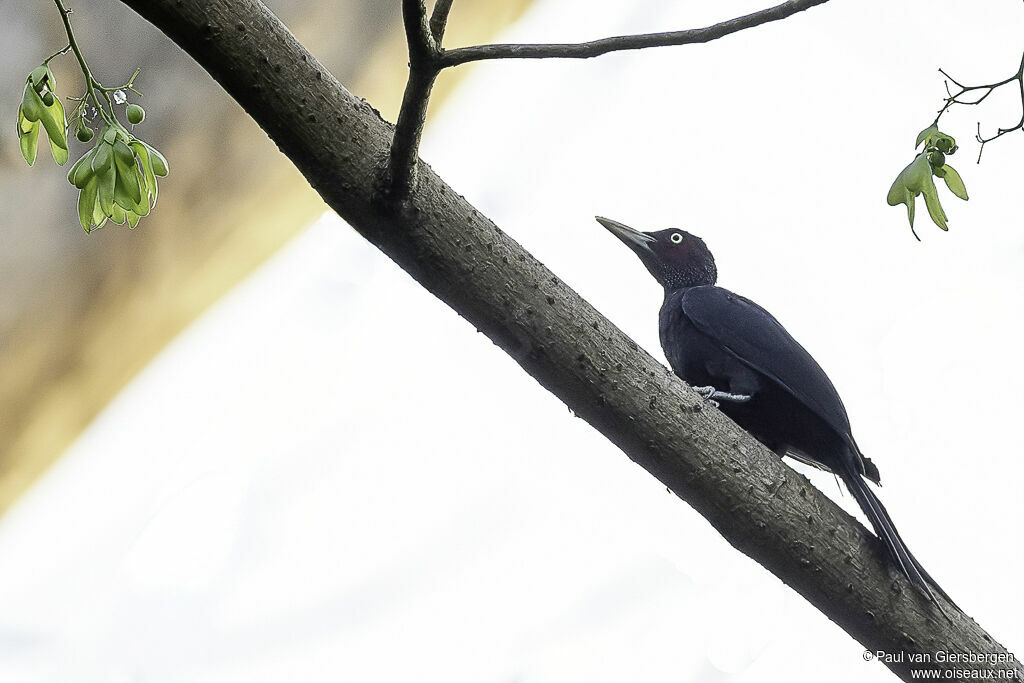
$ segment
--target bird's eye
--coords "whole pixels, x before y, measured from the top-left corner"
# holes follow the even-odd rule
[[[681,233],[672,233],[670,237],[670,241],[675,244],[679,244],[683,241],[683,237]]]

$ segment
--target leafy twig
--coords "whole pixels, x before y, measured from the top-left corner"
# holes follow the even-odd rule
[[[76,103],[71,120],[77,127],[76,136],[83,144],[97,137],[93,147],[75,162],[68,174],[68,181],[80,190],[78,205],[79,222],[86,231],[103,225],[109,220],[135,228],[142,217],[149,214],[157,199],[157,178],[168,175],[167,161],[162,154],[129,131],[118,119],[116,105],[127,104],[126,90],[142,95],[133,85],[141,70],[137,69],[124,85],[105,88],[93,75],[76,39],[70,20],[71,11],[62,0],[53,0],[61,15],[68,41],[67,47],[55,53],[29,75],[24,98],[18,113],[18,133],[23,155],[30,165],[34,162],[40,122],[45,126],[57,164],[66,163],[68,156],[66,136],[68,125],[64,110],[53,90],[53,76],[47,63],[55,57],[71,50],[75,55],[85,80],[85,94],[67,99]],[[133,128],[145,118],[145,110],[135,102],[125,106],[124,115]],[[88,123],[90,103],[104,121],[98,137]]]

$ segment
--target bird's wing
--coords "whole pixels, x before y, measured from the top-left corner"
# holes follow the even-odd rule
[[[744,364],[772,380],[815,413],[847,440],[855,451],[846,410],[835,388],[823,370],[811,356],[770,313],[748,299],[716,286],[702,286],[689,289],[681,300],[684,315],[703,333]]]

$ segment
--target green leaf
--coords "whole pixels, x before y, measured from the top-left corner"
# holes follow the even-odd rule
[[[53,104],[45,108],[45,114],[42,120],[48,135],[52,154],[58,165],[66,164],[68,157],[68,144],[66,134],[67,124],[63,106],[58,98],[54,97]]]
[[[107,219],[98,200],[99,194],[99,188],[102,180],[98,175],[96,178],[97,199],[94,203],[92,218],[93,226],[100,227],[105,223]]]
[[[137,170],[130,169],[126,172],[121,172],[121,166],[118,166],[118,171],[114,189],[114,202],[126,210],[136,211],[142,204],[141,181]]]
[[[135,155],[128,145],[118,139],[113,145],[113,150],[115,161],[119,164],[127,166],[135,163]]]
[[[71,184],[80,189],[84,188],[87,182],[92,178],[94,174],[91,167],[91,159],[96,150],[94,149],[86,153],[73,165],[68,174],[68,179]]]
[[[158,190],[156,178],[152,167],[151,158],[147,146],[141,142],[137,141],[132,141],[130,145],[137,155],[140,161],[144,176],[145,187],[151,202],[155,206],[158,194]]]
[[[43,103],[43,111],[39,120],[43,125],[51,141],[64,148],[68,149],[68,138],[65,130],[68,124],[63,115],[63,106],[58,98],[54,97],[53,103],[48,106]]]
[[[126,210],[121,206],[114,203],[112,212],[110,217],[111,221],[117,224],[124,224],[126,219]]]
[[[113,150],[112,146],[102,141],[96,145],[91,164],[92,169],[95,173],[99,174],[111,167],[113,159]]]
[[[25,117],[21,105],[19,105],[18,114],[18,126],[17,128],[19,137],[29,131],[37,122],[28,121]]]
[[[49,68],[44,64],[43,64],[36,67],[28,76],[28,81],[35,89],[41,89],[49,73]]]
[[[36,158],[39,128],[39,122],[30,122],[30,129],[19,136],[20,147],[24,158],[30,166],[33,165]],[[22,129],[19,123],[19,131]]]
[[[61,166],[67,162],[69,155],[68,148],[59,146],[51,137],[49,141],[52,156],[57,164]]]
[[[944,165],[941,169],[944,173],[939,177],[943,177],[947,186],[953,194],[965,201],[968,200],[968,195],[964,184],[958,172],[949,165]]]
[[[113,192],[114,208],[120,207],[122,210],[126,209],[130,210],[134,207],[134,203],[128,192],[124,177],[119,171],[116,175]]]
[[[920,132],[916,138],[915,149],[923,143],[921,142],[927,142],[930,136],[940,133],[936,125],[933,124]],[[928,146],[926,143],[926,149]]]
[[[104,216],[110,216],[113,210],[114,198],[114,192],[117,174],[114,166],[110,165],[106,170],[97,173],[98,180],[99,184],[97,190],[97,194],[99,199],[98,203]]]
[[[943,230],[948,230],[947,223],[947,217],[942,208],[938,198],[937,192],[923,192],[929,214],[935,224]]]
[[[891,206],[895,206],[900,203],[906,203],[909,223],[913,228],[915,212],[915,199],[929,183],[934,190],[934,185],[931,180],[931,167],[926,153],[922,152],[916,156],[914,160],[908,166],[903,169],[894,181],[887,196],[887,203]]]
[[[140,216],[144,216],[149,214],[151,209],[150,199],[144,188],[144,182],[141,176],[137,174],[137,181],[140,187],[140,199],[134,203],[131,209],[132,211]]]
[[[908,219],[912,228],[914,221],[916,195],[923,194],[931,218],[943,230],[947,229],[947,218],[941,206],[933,178],[932,168],[926,152],[921,152],[916,156],[914,161],[901,171],[891,187],[887,197],[887,201],[891,207],[903,202],[907,205]]]
[[[94,175],[81,191],[78,203],[78,211],[80,223],[87,233],[91,231],[97,195],[98,177]]]
[[[153,147],[145,143],[143,143],[147,148],[149,152],[154,174],[161,177],[167,176],[169,172],[167,161],[165,157],[157,150]]]
[[[26,84],[21,107],[25,117],[28,121],[38,122],[45,114],[46,108],[41,99],[40,95],[32,88],[31,84]]]
[[[131,199],[131,205],[120,204],[127,209],[131,209],[137,203],[141,201],[141,192],[140,181],[137,163],[133,152],[125,143],[118,141],[114,146],[115,163],[118,171],[118,183]]]
[[[58,97],[54,97],[53,104],[45,106],[46,112],[49,116],[43,119],[44,125],[47,119],[51,120],[54,124],[53,128],[47,127],[47,131],[52,140],[58,143],[58,145],[67,148],[67,140],[66,135],[67,123],[64,108]]]
[[[925,153],[920,153],[910,165],[908,165],[900,175],[907,189],[915,195],[924,191],[930,187],[934,189],[931,166]]]
[[[887,196],[887,203],[891,206],[895,206],[901,203],[907,203],[913,200],[914,195],[908,190],[903,182],[902,178],[898,176],[891,186]]]
[[[140,215],[134,212],[128,211],[126,217],[130,228],[134,229],[138,224],[140,220]]]

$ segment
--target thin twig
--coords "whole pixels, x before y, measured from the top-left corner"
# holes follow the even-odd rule
[[[92,99],[96,109],[107,124],[117,127],[124,128],[117,122],[113,107],[102,85],[94,77],[77,42],[70,20],[71,10],[65,7],[62,0],[54,0],[56,6],[59,10],[68,40],[68,48],[62,52],[66,52],[69,48],[73,52],[80,66],[86,85],[86,92],[83,96],[81,106],[85,106],[87,100]],[[104,95],[110,110],[109,114],[104,108],[99,95]]]
[[[1022,113],[1021,118],[1015,125],[1009,128],[998,128],[996,133],[989,137],[984,137],[981,133],[979,120],[975,138],[980,144],[977,163],[980,163],[981,157],[985,144],[1014,131],[1024,129],[1024,58],[1023,56],[1016,74],[997,82],[988,84],[968,86],[959,82],[942,69],[938,71],[947,79],[946,84],[947,96],[933,123],[936,126],[943,115],[954,105],[976,106],[985,101],[995,90],[1012,82],[1017,83],[1020,96]],[[980,91],[985,91],[973,100],[963,100],[964,95]],[[950,91],[949,82],[953,83],[960,90],[955,93]]]
[[[829,0],[793,0],[747,15],[718,23],[708,27],[672,32],[611,37],[579,44],[495,44],[443,50],[440,46],[453,0],[437,0],[428,22],[424,0],[402,0],[403,17],[410,58],[410,71],[398,120],[394,131],[385,186],[387,196],[392,199],[406,199],[415,185],[417,155],[431,90],[438,73],[443,69],[474,61],[509,58],[589,58],[617,51],[708,42],[739,31],[783,19]]]
[[[65,54],[72,49],[70,42],[67,46],[58,51],[46,58],[43,62],[43,64],[47,64],[55,58]]]
[[[443,51],[440,58],[442,69],[474,61],[497,59],[591,58],[618,51],[709,42],[736,32],[771,22],[781,20],[817,5],[824,4],[828,0],[791,0],[770,8],[701,28],[670,32],[610,37],[582,43],[556,44],[499,44],[475,46]]]
[[[429,23],[431,32],[437,46],[441,45],[445,31],[449,14],[454,0],[437,0],[434,7]]]
[[[990,137],[983,137],[980,130],[980,121],[978,124],[978,131],[976,135],[976,139],[980,144],[979,152],[977,162],[980,164],[981,157],[985,144],[1014,131],[1024,129],[1024,60],[1022,61],[1021,69],[1016,79],[1018,84],[1018,89],[1021,102],[1022,111],[1020,120],[1013,126],[1009,128],[998,128],[996,134]]]

